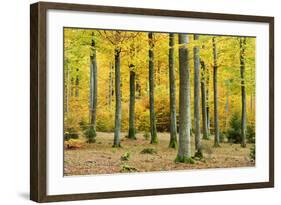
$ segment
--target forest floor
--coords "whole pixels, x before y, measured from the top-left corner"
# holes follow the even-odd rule
[[[213,140],[202,140],[202,144],[204,157],[203,159],[192,164],[174,163],[177,153],[177,149],[168,148],[170,133],[158,133],[159,143],[156,145],[151,145],[149,140],[145,139],[142,133],[137,134],[137,140],[132,140],[125,138],[125,133],[122,133],[121,144],[121,148],[112,148],[113,138],[113,133],[97,133],[96,143],[88,144],[83,141],[81,142],[81,147],[77,149],[65,149],[64,156],[64,175],[68,176],[75,175],[112,174],[110,173],[133,172],[166,171],[171,170],[201,169],[210,168],[222,168],[255,166],[254,162],[251,162],[249,155],[251,147],[255,145],[249,143],[246,148],[241,148],[240,144],[221,143],[221,147],[217,148],[213,148]],[[146,148],[152,148],[157,152],[150,154],[141,154],[142,150]],[[192,148],[192,153],[194,153],[194,136],[191,140]],[[130,156],[127,158],[128,152]]]

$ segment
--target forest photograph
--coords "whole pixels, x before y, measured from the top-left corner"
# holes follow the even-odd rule
[[[64,57],[63,61],[64,113],[63,131],[64,143],[64,176],[167,171],[224,168],[255,167],[255,119],[256,105],[255,101],[256,51],[256,38],[251,36],[239,36],[184,33],[169,33],[149,31],[133,31],[90,29],[65,27],[63,31],[63,43]]]

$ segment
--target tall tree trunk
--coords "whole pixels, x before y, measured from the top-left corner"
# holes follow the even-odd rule
[[[220,143],[219,134],[219,127],[218,110],[218,98],[217,81],[217,68],[218,70],[217,61],[217,51],[216,38],[214,37],[212,38],[213,52],[213,80],[214,98],[214,125],[215,131],[214,142],[214,146],[216,147],[220,146],[219,143]]]
[[[65,88],[66,86],[65,95],[65,113],[67,114],[69,110],[69,105],[70,89],[70,68],[68,64],[67,69],[66,76],[65,80],[66,78],[66,84]]]
[[[241,129],[241,137],[242,137],[241,141],[241,145],[242,147],[246,147],[246,99],[245,80],[244,76],[245,70],[245,51],[246,39],[245,37],[241,37],[240,40],[240,66],[241,84],[241,90],[242,106],[242,110]]]
[[[131,139],[136,139],[135,132],[135,76],[134,65],[130,65],[130,97],[129,114],[129,125],[128,138]]]
[[[169,73],[170,93],[170,140],[169,147],[172,148],[176,148],[177,146],[177,134],[176,115],[176,87],[175,83],[174,58],[174,49],[175,39],[174,34],[169,34]]]
[[[210,105],[209,101],[210,97],[209,99],[210,82],[210,75],[208,66],[205,65],[206,70],[205,74],[205,78],[206,82],[205,80],[206,84],[205,82],[206,94],[206,112],[207,124],[208,136],[210,133]]]
[[[76,112],[78,112],[79,104],[79,73],[78,75],[79,70],[77,67],[76,71],[77,71],[75,83],[75,93],[76,107],[75,105]]]
[[[112,92],[113,84],[112,80],[113,80],[112,76],[112,72],[113,68],[112,62],[110,62],[109,65],[109,84],[108,99],[108,104],[109,110],[111,110],[112,100]]]
[[[75,83],[75,96],[78,101],[79,93],[79,76],[77,73]],[[76,70],[79,71],[79,69]]]
[[[197,45],[193,47],[194,57],[194,120],[195,140],[195,147],[196,153],[195,151],[195,156],[201,158],[203,157],[202,152],[201,146],[200,119],[200,61],[199,46]],[[198,42],[199,38],[199,35],[194,35],[194,40]]]
[[[225,110],[225,126],[224,124],[225,128],[224,128],[226,131],[228,122],[229,108],[229,83],[230,82],[226,81],[226,95]]]
[[[201,77],[201,97],[202,105],[201,103],[202,111],[202,115],[203,133],[203,139],[204,139],[208,140],[209,138],[208,128],[207,121],[207,117],[206,100],[206,90],[205,86],[206,80],[205,82],[206,76],[206,72],[205,74],[206,69],[205,67],[205,63],[202,59],[201,62],[201,70],[202,68]]]
[[[91,62],[90,71],[90,129],[91,129],[88,134],[88,143],[92,143],[95,142],[96,132],[96,116],[97,108],[96,110],[97,104],[97,67],[96,48],[94,36],[94,33],[92,33],[92,42],[91,44],[92,54],[90,58]]]
[[[121,82],[120,69],[120,55],[121,49],[117,47],[115,49],[115,99],[115,125],[114,140],[113,147],[120,147],[121,126],[121,91],[120,86]]]
[[[156,120],[154,106],[154,50],[153,33],[151,32],[148,33],[149,49],[149,90],[150,108],[150,126],[151,140],[151,144],[157,144],[158,142],[156,124]]]
[[[189,163],[193,163],[193,161],[191,157],[190,142],[190,70],[188,60],[188,49],[186,44],[188,43],[188,36],[185,34],[179,34],[179,69],[180,79],[179,102],[179,106],[180,110],[179,117],[179,147],[177,156],[176,161],[178,162]]]

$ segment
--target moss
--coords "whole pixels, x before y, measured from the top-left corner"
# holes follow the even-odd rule
[[[201,160],[203,158],[203,154],[201,150],[197,150],[194,156],[194,159],[199,160]]]
[[[115,148],[122,148],[121,144],[120,143],[118,144],[113,144],[112,147]]]
[[[157,153],[156,149],[152,148],[146,148],[142,150],[141,153],[142,154],[156,154]]]
[[[150,145],[151,144],[158,144],[158,139],[156,133],[151,139]]]
[[[136,134],[135,128],[129,128],[129,130],[127,138],[130,139],[136,139],[136,136],[135,132]]]
[[[176,163],[183,163],[190,164],[194,164],[195,162],[191,157],[181,156],[178,155],[175,160]]]
[[[128,161],[130,157],[130,152],[125,152],[121,157],[120,159],[123,161]]]
[[[136,168],[131,166],[127,164],[123,164],[121,167],[120,173],[121,172],[133,172],[138,171]]]
[[[171,140],[169,144],[169,148],[173,148],[176,149],[177,147],[177,142],[174,138],[173,140]]]
[[[92,126],[91,126],[87,129],[86,129],[84,134],[87,139],[87,143],[95,143],[96,141],[96,131],[94,127]]]

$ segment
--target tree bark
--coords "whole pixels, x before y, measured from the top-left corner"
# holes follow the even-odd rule
[[[153,144],[157,144],[158,142],[156,124],[156,120],[154,106],[154,50],[153,33],[151,32],[148,33],[149,49],[149,90],[150,108],[150,124],[151,142],[149,143]]]
[[[205,84],[206,92],[206,113],[207,121],[207,125],[208,135],[210,132],[210,107],[209,98],[210,100],[209,96],[210,88],[209,90],[210,86],[210,75],[208,66],[205,66],[206,70],[205,74],[206,86]]]
[[[65,77],[66,81],[66,85],[65,88],[66,86],[65,95],[65,113],[67,114],[69,110],[69,100],[70,94],[69,96],[70,90],[70,79],[69,81],[70,77],[70,70],[69,66],[67,66],[66,79]]]
[[[135,132],[135,76],[134,65],[130,65],[130,97],[129,114],[129,125],[128,138],[131,139],[136,139]]]
[[[114,140],[113,147],[120,147],[121,126],[121,91],[120,86],[121,82],[120,69],[120,55],[121,49],[118,47],[116,47],[115,50],[115,99],[116,97],[115,104],[115,125]]]
[[[241,90],[242,106],[242,110],[241,129],[241,145],[242,147],[246,147],[246,99],[245,80],[245,76],[244,78],[245,70],[245,51],[246,39],[245,37],[241,37],[240,40],[240,66],[241,84]]]
[[[214,98],[214,125],[215,131],[214,142],[214,146],[216,147],[220,146],[219,143],[220,143],[219,134],[219,127],[218,110],[218,98],[217,81],[217,71],[218,67],[217,62],[217,51],[216,38],[214,37],[212,38],[213,52],[213,80]]]
[[[96,132],[96,116],[97,108],[96,110],[97,104],[97,67],[96,48],[94,36],[94,33],[92,33],[91,52],[92,52],[90,58],[90,103],[90,125],[87,136],[88,140],[87,142],[89,143],[93,143],[95,142]]]
[[[205,67],[205,63],[202,59],[201,62],[201,70],[202,68],[201,77],[201,97],[202,105],[201,103],[202,111],[202,115],[203,133],[203,139],[204,139],[208,140],[209,138],[207,116],[206,99],[206,90],[205,86],[206,80],[205,82],[206,76],[206,72],[205,74],[206,69]]]
[[[179,34],[179,69],[180,79],[179,102],[179,106],[180,110],[179,117],[179,145],[178,152],[176,160],[178,162],[189,163],[193,163],[193,160],[191,159],[190,142],[190,71],[188,59],[188,49],[186,44],[188,43],[188,36],[185,34]]]
[[[169,147],[172,148],[176,148],[177,146],[177,134],[176,115],[176,92],[175,77],[174,58],[174,49],[175,39],[174,34],[169,34],[169,73],[170,93],[170,140]]]
[[[112,92],[113,84],[112,80],[113,80],[112,76],[112,72],[113,68],[112,62],[110,62],[109,65],[109,84],[108,99],[108,104],[109,110],[111,110],[112,100]]]
[[[195,156],[201,158],[202,156],[201,142],[200,123],[200,56],[199,51],[200,53],[199,46],[197,45],[193,47],[194,59],[194,120],[195,140],[195,147],[196,153],[195,151]],[[194,35],[194,40],[197,41],[199,40],[199,35]]]

